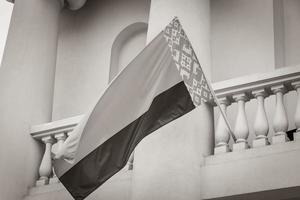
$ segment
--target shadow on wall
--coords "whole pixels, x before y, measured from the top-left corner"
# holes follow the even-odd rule
[[[145,47],[146,43],[146,38],[147,30],[148,26],[147,23],[141,22],[137,22],[128,26],[120,32],[114,41],[112,46],[111,53],[110,69],[109,76],[109,82],[125,67],[129,64],[132,59]]]

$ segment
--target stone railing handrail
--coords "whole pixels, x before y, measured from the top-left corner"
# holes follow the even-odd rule
[[[281,68],[271,72],[261,73],[249,75],[223,81],[218,82],[211,84],[218,98],[229,97],[235,94],[239,94],[245,92],[252,96],[251,91],[263,88],[265,88],[267,92],[272,93],[270,88],[275,85],[284,84],[288,91],[293,90],[291,83],[296,81],[300,81],[300,66],[289,67]]]
[[[36,139],[44,143],[45,145],[44,155],[43,155],[39,169],[39,179],[36,183],[36,186],[46,185],[50,183],[55,183],[59,182],[57,178],[54,173],[52,165],[52,159],[51,152],[53,145],[56,145],[56,148],[60,148],[60,146],[81,120],[84,115],[80,115],[68,118],[60,120],[33,126],[31,127],[30,132],[31,136]]]
[[[36,186],[40,186],[59,182],[58,178],[55,175],[53,169],[51,152],[54,145],[56,145],[55,149],[59,149],[67,137],[71,134],[74,129],[82,119],[85,115],[80,115],[72,117],[47,123],[31,126],[30,133],[33,138],[43,143],[44,143],[45,147],[44,154],[41,161],[39,169],[39,180],[36,181]],[[129,159],[128,166],[128,170],[132,170],[133,166],[133,153]]]
[[[30,133],[33,138],[41,140],[43,138],[49,136],[53,136],[60,133],[67,133],[72,131],[80,121],[83,117],[85,115],[83,115],[73,116],[75,117],[66,118],[61,120],[55,121],[52,122],[39,125],[35,125],[31,127]]]
[[[257,105],[255,120],[253,127],[255,135],[252,145],[253,148],[265,146],[271,143],[268,141],[269,125],[264,104],[265,99],[271,95],[275,96],[276,101],[274,109],[273,124],[274,135],[272,138],[272,144],[282,143],[288,141],[287,134],[289,124],[287,114],[284,102],[284,95],[291,91],[296,91],[298,95],[294,116],[295,125],[297,130],[294,134],[294,139],[298,139],[300,134],[300,66],[294,66],[292,67],[285,67],[271,72],[251,75],[237,78],[215,83],[212,86],[219,100],[222,109],[225,114],[227,107],[233,103],[237,103],[238,108],[234,130],[233,129],[234,135],[237,139],[232,148],[233,151],[247,149],[251,146],[248,145],[249,128],[245,106],[250,99],[256,99]],[[222,116],[219,116],[215,133],[215,140],[216,145],[215,150],[215,154],[224,153],[231,151],[229,147],[230,133]]]

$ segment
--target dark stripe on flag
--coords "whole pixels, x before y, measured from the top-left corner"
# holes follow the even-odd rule
[[[62,183],[76,200],[82,200],[125,166],[131,154],[138,143],[149,134],[168,123],[187,113],[195,108],[189,93],[183,81],[182,81],[157,96],[153,99],[152,103],[147,111],[137,119],[124,128],[102,144],[90,153],[76,164],[68,171],[59,178]],[[121,116],[127,113],[120,113]]]

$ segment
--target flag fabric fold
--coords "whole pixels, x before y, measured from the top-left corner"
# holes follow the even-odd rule
[[[55,172],[60,181],[76,200],[84,199],[101,185],[125,166],[131,153],[141,140],[159,128],[189,112],[202,103],[214,100],[211,91],[191,44],[176,17],[153,41],[149,43],[139,55],[114,79],[92,110],[82,121],[66,140],[61,148],[60,155],[54,161]]]

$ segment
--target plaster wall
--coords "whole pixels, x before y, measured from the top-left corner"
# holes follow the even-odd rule
[[[285,64],[284,66],[296,65],[300,64],[300,42],[299,38],[300,32],[300,1],[296,0],[282,0],[283,4],[284,22],[284,34],[285,44],[284,48],[285,52]]]
[[[212,78],[213,82],[224,80],[240,76],[256,73],[274,70],[274,40],[273,17],[273,0],[264,0],[266,1],[254,0],[250,1],[244,0],[211,0],[211,38],[212,60]]]
[[[128,1],[116,0],[107,1],[87,1],[86,5],[81,9],[75,12],[74,11],[64,10],[61,17],[60,30],[58,46],[54,99],[53,106],[53,120],[60,119],[86,113],[89,108],[95,103],[107,87],[109,80],[111,49],[114,41],[121,31],[131,24],[138,22],[142,22],[147,23],[150,6],[150,0],[132,0]],[[135,52],[141,47],[140,42],[133,42],[128,41],[127,48],[136,49],[121,58],[121,63],[128,63],[128,57],[134,57]],[[138,41],[142,41],[144,36],[142,34],[136,37]]]
[[[147,29],[144,29],[134,35],[135,36],[128,39],[120,50],[119,59],[119,71],[123,70],[134,58],[146,45],[146,37]]]
[[[131,24],[121,31],[115,39],[111,49],[110,65],[109,80],[110,81],[133,60],[136,55],[140,53],[142,49],[146,46],[147,24],[143,22],[139,22],[137,23]]]
[[[273,23],[274,21],[274,46],[275,64],[275,68],[279,68],[285,66],[285,38],[284,19],[284,9],[283,5],[284,5],[283,0],[274,0],[273,2],[274,12],[273,14],[274,18]]]

